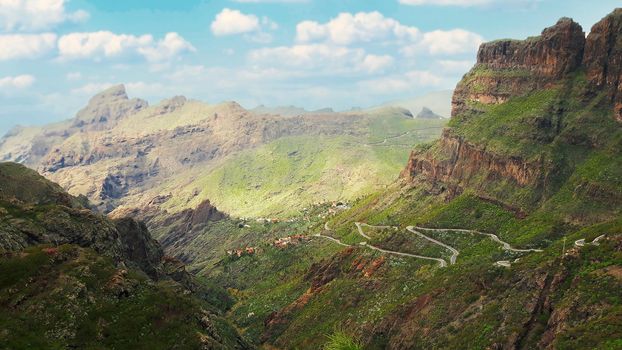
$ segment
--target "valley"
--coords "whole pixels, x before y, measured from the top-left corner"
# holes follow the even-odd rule
[[[294,106],[244,108],[234,101],[211,104],[177,95],[152,106],[145,100],[129,97],[124,85],[113,86],[95,95],[72,119],[46,126],[16,127],[0,141],[0,348],[177,349],[622,349],[622,11],[619,7],[600,20],[587,32],[573,19],[563,17],[536,36],[520,39],[502,39],[479,44],[477,60],[452,91],[442,91],[370,108],[337,112],[330,108],[310,110]]]

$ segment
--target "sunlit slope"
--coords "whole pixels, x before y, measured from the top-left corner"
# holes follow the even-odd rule
[[[368,121],[366,136],[293,136],[281,138],[256,148],[238,152],[222,160],[212,169],[205,171],[194,169],[186,176],[176,176],[154,190],[153,194],[175,193],[162,207],[172,213],[183,208],[194,207],[207,198],[220,209],[235,216],[270,216],[285,217],[293,215],[311,204],[337,200],[348,201],[382,188],[396,179],[408,157],[412,145],[435,139],[440,133],[444,121],[406,119],[400,116],[377,116]]]

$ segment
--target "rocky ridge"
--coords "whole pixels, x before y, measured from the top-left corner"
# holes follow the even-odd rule
[[[484,189],[486,183],[507,183],[515,188],[544,189],[547,185],[547,179],[561,170],[551,167],[551,160],[546,160],[543,154],[528,157],[518,152],[511,154],[501,154],[489,149],[486,144],[479,144],[469,139],[462,130],[467,125],[494,106],[502,105],[510,99],[525,96],[542,89],[563,88],[572,77],[587,72],[588,88],[580,91],[583,100],[595,99],[602,91],[606,97],[599,105],[605,110],[609,110],[615,119],[622,121],[620,114],[620,75],[622,71],[619,39],[622,35],[622,9],[617,9],[595,25],[586,39],[581,26],[570,19],[563,18],[555,25],[544,30],[540,36],[521,40],[503,40],[482,44],[478,53],[477,63],[458,85],[454,93],[451,128],[444,131],[439,141],[430,148],[414,150],[401,176],[406,182],[421,181],[434,184],[442,190],[449,189],[449,198],[461,193],[465,187],[479,188],[482,195],[495,197]],[[577,139],[585,136],[567,135],[578,131],[563,131],[563,122],[566,112],[564,107],[553,105],[545,114],[535,115],[530,123],[534,123],[536,133],[541,133],[525,143],[552,144],[558,135],[564,135],[565,143],[576,144],[583,142]],[[589,147],[596,147],[596,142],[589,141]]]

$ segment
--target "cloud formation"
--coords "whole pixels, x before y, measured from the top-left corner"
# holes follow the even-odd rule
[[[0,61],[16,59],[32,59],[37,58],[50,52],[55,49],[57,37],[55,33],[43,33],[41,34],[12,34],[0,35]]]
[[[393,58],[388,55],[375,55],[366,53],[365,50],[325,44],[301,44],[292,46],[284,46],[269,48],[263,48],[251,51],[248,56],[251,63],[256,66],[269,67],[282,67],[295,68],[301,70],[312,71],[316,74],[323,72],[329,72],[332,74],[337,74],[349,72],[362,72],[373,73],[381,71],[389,66],[393,63]]]
[[[433,55],[442,54],[458,54],[473,51],[484,41],[480,35],[463,29],[439,30],[428,32],[422,32],[416,27],[404,25],[395,19],[386,17],[382,13],[375,12],[343,13],[324,24],[313,21],[302,21],[297,26],[296,42],[303,43],[323,42],[335,45],[347,46],[366,43],[382,42],[384,44],[395,44],[403,46],[402,52],[409,56],[425,52]]]
[[[0,0],[0,27],[5,31],[32,31],[45,30],[67,21],[76,22],[86,21],[90,16],[86,11],[80,10],[70,13],[66,11],[65,6],[66,0]]]
[[[260,28],[260,21],[258,17],[252,14],[248,15],[236,10],[225,8],[219,13],[211,24],[211,29],[214,35],[219,36],[233,35],[258,31]]]
[[[19,75],[17,76],[9,76],[0,78],[0,88],[4,90],[5,89],[23,89],[31,86],[36,80],[34,76],[30,75]]]
[[[171,59],[184,52],[192,52],[196,50],[191,44],[178,34],[173,32],[167,33],[163,39],[156,42],[151,34],[137,36],[128,34],[117,34],[107,31],[94,32],[72,33],[62,36],[58,41],[58,45],[59,57],[64,60],[79,59],[91,59],[100,60],[103,58],[112,58],[132,54],[137,54],[142,56],[150,62],[158,62]]]
[[[403,25],[395,19],[389,18],[374,10],[374,12],[360,12],[355,14],[347,13],[341,13],[335,18],[324,24],[313,21],[303,21],[297,25],[296,33],[296,38],[298,42],[305,43],[316,41],[325,41],[340,45],[347,45],[364,42],[370,42],[376,40],[389,40],[393,39],[413,41],[421,34],[417,28]]]

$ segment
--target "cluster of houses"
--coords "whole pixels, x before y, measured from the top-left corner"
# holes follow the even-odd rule
[[[231,250],[227,250],[227,255],[231,257],[240,257],[248,255],[253,255],[258,252],[258,248],[256,247],[247,247],[243,248],[235,249]]]
[[[308,236],[300,235],[301,234],[297,234],[282,238],[277,239],[273,242],[273,246],[278,247],[276,248],[282,249],[287,248],[287,247],[292,245],[296,245],[309,239]]]

